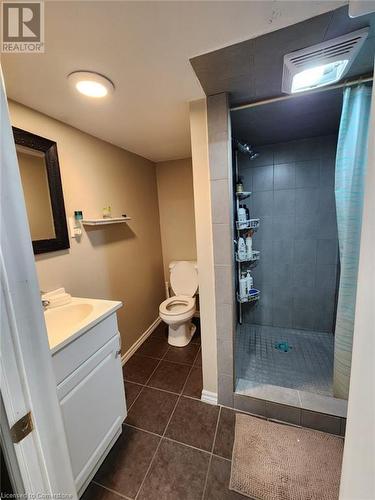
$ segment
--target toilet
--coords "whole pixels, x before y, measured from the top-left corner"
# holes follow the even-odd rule
[[[160,318],[169,325],[168,342],[171,346],[181,347],[186,346],[190,341],[196,330],[196,326],[192,324],[191,319],[193,318],[196,308],[196,300],[194,296],[198,288],[198,281],[197,266],[196,262],[188,261],[174,261],[169,264],[170,274],[170,281],[171,287],[175,295],[167,299],[160,304],[159,311]]]

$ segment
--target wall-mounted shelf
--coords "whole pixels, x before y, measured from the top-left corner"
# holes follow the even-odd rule
[[[243,303],[254,302],[258,300],[259,300],[260,295],[260,291],[256,289],[251,289],[249,294],[244,298],[241,298],[239,294],[237,292],[237,300],[239,303]]]
[[[111,224],[124,223],[132,219],[129,217],[113,217],[111,218],[107,218],[87,219],[82,219],[82,221],[81,221],[83,225],[92,226],[109,225]]]
[[[236,260],[238,262],[252,262],[256,261],[260,259],[260,251],[253,250],[252,253],[252,257],[250,258],[240,259],[237,252],[235,252]]]
[[[236,197],[240,200],[244,200],[250,197],[251,193],[251,192],[244,191],[242,192],[236,192]]]
[[[260,219],[258,218],[256,219],[250,219],[246,221],[242,222],[243,221],[236,221],[236,226],[237,230],[241,230],[252,229],[257,230],[260,224]]]

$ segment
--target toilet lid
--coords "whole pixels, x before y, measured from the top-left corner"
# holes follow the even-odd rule
[[[193,264],[187,261],[183,261],[175,264],[171,271],[170,280],[172,288],[176,295],[183,295],[193,297],[198,287],[198,279],[197,272]]]

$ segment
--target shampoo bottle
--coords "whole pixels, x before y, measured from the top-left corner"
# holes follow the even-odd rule
[[[240,299],[246,299],[247,297],[247,278],[245,273],[242,273],[239,281],[240,295]]]
[[[238,242],[238,256],[239,260],[245,260],[247,255],[246,245],[245,241],[243,237],[239,237]]]
[[[246,276],[246,280],[247,292],[248,296],[250,293],[250,291],[253,287],[253,279],[251,275],[250,270],[248,270]]]
[[[247,259],[251,260],[252,258],[252,237],[248,234],[246,238],[246,247]]]
[[[240,205],[238,209],[238,220],[240,228],[246,227],[246,223],[247,217],[246,210],[243,205]]]

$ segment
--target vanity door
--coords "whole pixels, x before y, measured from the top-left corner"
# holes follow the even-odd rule
[[[117,334],[62,382],[58,385],[57,390],[63,417],[67,438],[68,445],[77,492],[81,492],[95,472],[116,438],[120,435],[122,423],[126,416],[125,396],[122,375],[121,358],[119,354],[120,344]]]

